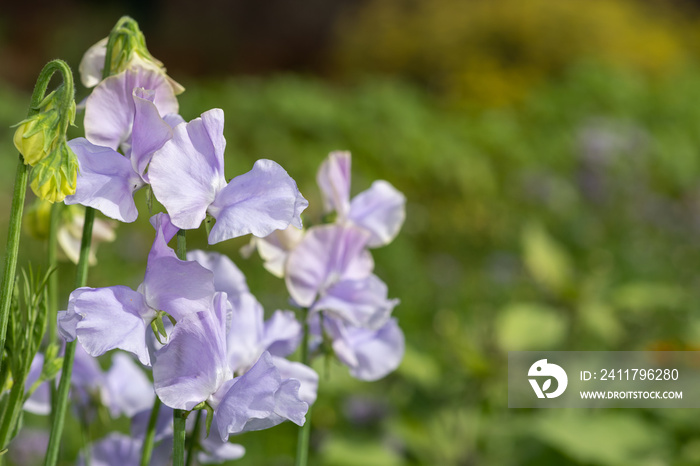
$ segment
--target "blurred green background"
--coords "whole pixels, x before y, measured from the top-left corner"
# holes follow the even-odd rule
[[[316,361],[321,378],[320,397],[313,411],[312,464],[337,466],[462,465],[688,465],[700,463],[700,418],[695,410],[519,410],[507,408],[507,350],[700,350],[700,273],[700,153],[700,3],[674,1],[570,0],[355,0],[293,2],[155,1],[93,4],[85,1],[7,5],[0,21],[0,138],[5,155],[0,160],[0,230],[4,241],[16,157],[9,126],[24,118],[30,88],[43,63],[54,57],[66,58],[75,71],[85,49],[106,35],[119,16],[128,13],[140,22],[151,51],[187,89],[180,99],[182,115],[188,120],[215,106],[226,111],[227,177],[249,170],[256,158],[271,158],[285,167],[310,202],[307,219],[316,222],[321,213],[315,170],[331,149],[353,152],[353,194],[368,188],[374,179],[386,179],[407,195],[407,219],[400,236],[389,246],[373,251],[378,274],[402,303],[394,310],[408,342],[405,358],[398,371],[375,383],[354,382],[341,364]],[[139,285],[152,238],[142,193],[137,194],[141,215],[135,225],[118,225],[116,242],[101,245],[89,282],[90,286]],[[292,465],[297,429],[287,424],[235,438],[249,453],[234,464]],[[250,286],[269,312],[287,306],[284,284],[264,271],[258,258],[242,259],[243,238],[209,248],[229,254],[247,275]],[[22,260],[43,263],[43,243],[25,236]],[[65,263],[60,276],[64,306],[73,280],[73,265]],[[89,428],[91,437],[100,438],[111,426],[101,419]],[[80,442],[77,435],[67,439],[66,465]],[[202,231],[188,236],[190,246],[206,248]]]

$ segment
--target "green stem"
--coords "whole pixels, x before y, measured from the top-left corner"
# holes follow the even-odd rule
[[[49,344],[53,344],[57,343],[57,323],[58,301],[58,274],[55,270],[49,277],[48,288],[48,340]],[[59,203],[54,203],[51,208],[48,243],[48,266],[49,270],[53,270],[57,268],[57,248],[58,244],[57,237],[60,221],[61,208],[63,204]],[[54,406],[57,395],[57,389],[55,383],[50,383],[50,397],[52,409],[50,415],[50,422],[53,423],[54,413]]]
[[[148,466],[152,455],[156,425],[161,404],[161,400],[156,396],[154,404],[151,413],[143,445],[140,466]]]
[[[187,411],[175,409],[173,417],[174,423],[173,456],[173,466],[184,466],[186,431],[186,420],[188,413]],[[186,231],[181,229],[177,234],[177,241],[176,252],[179,259],[186,260]]]
[[[20,239],[21,224],[28,178],[28,168],[24,163],[23,158],[20,154],[16,173],[14,189],[11,207],[4,271],[0,292],[0,352],[4,348],[11,301],[13,292]],[[72,100],[74,94],[72,74],[67,64],[60,60],[53,60],[42,69],[31,97],[30,106],[27,117],[31,117],[39,112],[39,105],[43,100],[51,78],[55,72],[61,72],[65,89],[69,91],[63,94]],[[2,366],[2,358],[0,358],[0,370]]]
[[[311,428],[311,406],[310,404],[306,416],[306,421],[302,427],[300,427],[298,435],[297,450],[295,466],[307,466],[310,434]],[[308,348],[309,338],[308,309],[303,309],[303,336],[301,345],[301,362],[306,365],[309,365],[310,361]]]
[[[24,397],[24,383],[15,383],[11,389],[7,406],[8,412],[3,413],[3,420],[2,427],[0,431],[0,443],[3,449],[7,448],[8,444],[12,438],[13,431],[17,425],[18,420],[23,404],[20,400]]]
[[[176,409],[173,416],[174,426],[173,453],[173,466],[184,466],[186,431],[186,420],[188,412],[183,410]]]
[[[197,446],[199,437],[198,436],[200,425],[201,420],[202,410],[198,410],[196,414],[195,422],[193,430],[191,434],[190,439],[189,445],[187,449],[187,457],[185,466],[191,466],[195,452],[195,447]]]
[[[76,347],[76,340],[67,343],[65,349],[61,379],[59,384],[57,398],[55,404],[55,410],[47,453],[45,460],[45,466],[54,466],[57,462],[60,444],[68,402],[68,395]],[[91,240],[95,213],[93,208],[86,207],[80,254],[76,274],[75,288],[79,288],[85,286],[87,281],[88,263]]]
[[[48,287],[48,300],[49,314],[48,318],[49,330],[49,344],[57,343],[57,323],[58,301],[58,272],[53,272],[49,278]],[[61,207],[62,203],[54,203],[51,208],[48,243],[48,269],[53,270],[57,268],[57,245],[58,247],[57,235],[60,224]]]

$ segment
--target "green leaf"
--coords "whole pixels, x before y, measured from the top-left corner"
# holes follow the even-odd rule
[[[567,320],[559,310],[539,304],[531,303],[516,303],[504,309],[496,319],[496,336],[499,346],[505,351],[547,350],[555,347],[563,341],[566,332]]]
[[[552,293],[560,295],[572,287],[573,279],[573,267],[567,251],[547,232],[543,226],[537,223],[529,223],[522,232],[522,239],[524,261],[527,269],[536,281]]]

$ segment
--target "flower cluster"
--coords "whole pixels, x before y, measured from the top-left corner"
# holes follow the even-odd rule
[[[332,349],[339,360],[348,366],[352,375],[360,380],[376,380],[394,370],[402,360],[404,349],[404,336],[391,314],[399,300],[388,298],[387,285],[373,273],[374,263],[369,249],[386,245],[398,234],[405,217],[405,197],[388,182],[381,180],[375,181],[370,188],[350,199],[351,155],[347,152],[332,152],[322,164],[317,175],[317,182],[321,190],[326,214],[335,214],[334,223],[313,226],[305,231],[289,228],[262,239],[254,239],[252,245],[256,247],[270,272],[284,278],[291,298],[298,306],[309,309],[309,324],[318,345],[326,335],[332,342]]]

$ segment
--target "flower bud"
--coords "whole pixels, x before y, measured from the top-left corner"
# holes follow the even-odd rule
[[[63,200],[65,196],[75,193],[77,177],[78,165],[77,158],[65,141],[61,140],[51,152],[43,159],[35,165],[30,175],[30,186],[37,197],[52,203]]]
[[[58,90],[51,93],[39,104],[39,112],[18,124],[13,139],[14,145],[22,155],[26,165],[34,166],[48,155],[52,151],[55,141],[59,138],[61,130],[60,120],[61,118],[60,101],[63,97],[64,89],[62,85]],[[76,109],[75,101],[71,99],[71,105],[65,111],[69,124],[74,124]]]
[[[13,140],[15,146],[22,155],[26,164],[33,166],[48,155],[53,141],[58,130],[58,122],[59,116],[58,112],[54,107],[41,112],[27,119],[20,123],[15,132]]]

